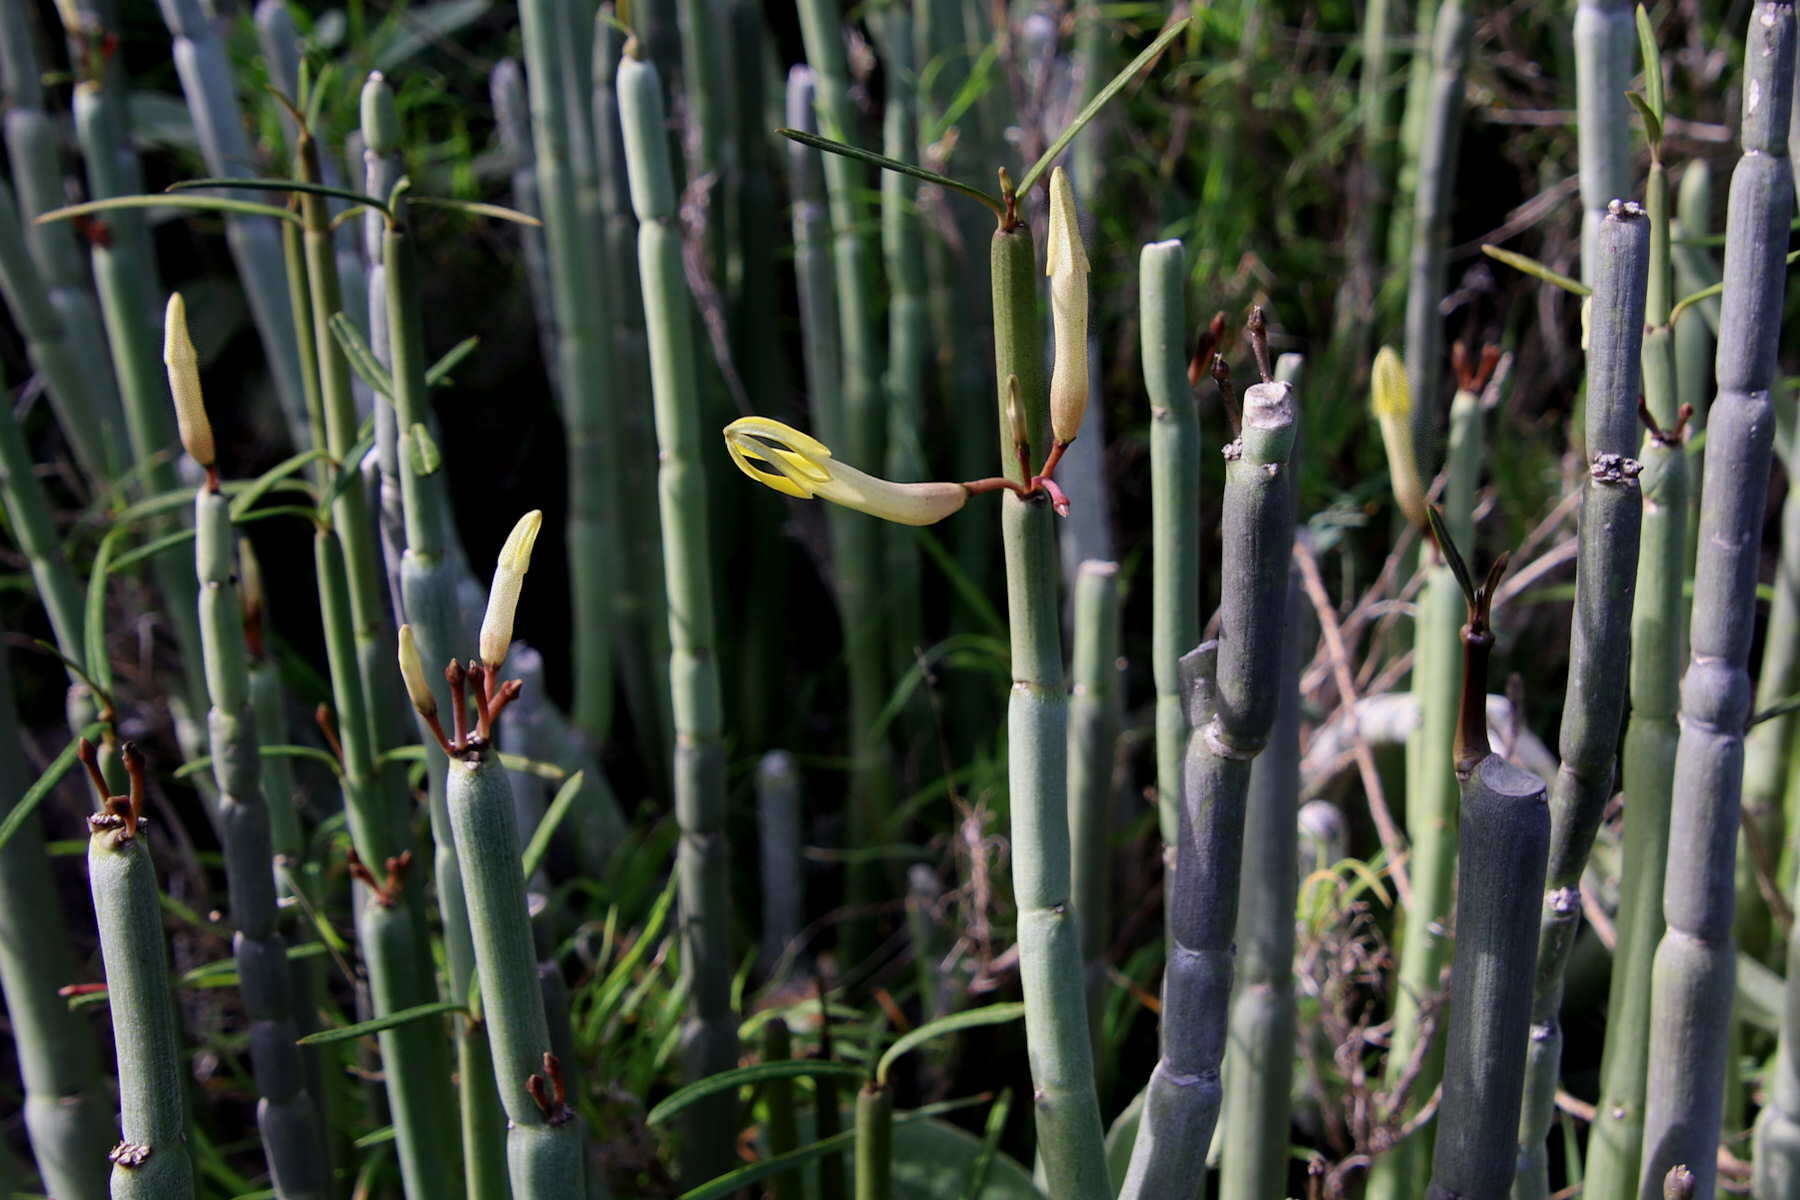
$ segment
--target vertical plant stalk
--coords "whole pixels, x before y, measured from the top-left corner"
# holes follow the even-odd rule
[[[1296,830],[1300,789],[1299,696],[1301,588],[1296,570],[1291,568],[1285,607],[1286,635],[1282,643],[1279,705],[1267,750],[1252,765],[1244,839],[1245,858],[1254,866],[1240,881],[1237,938],[1242,957],[1241,984],[1232,1003],[1229,1037],[1233,1052],[1226,1065],[1221,1200],[1259,1200],[1285,1193],[1291,1118],[1291,1088],[1296,1030],[1294,983],[1295,908],[1299,869]]]
[[[1457,699],[1462,687],[1462,665],[1455,646],[1465,610],[1458,580],[1443,558],[1428,549],[1425,584],[1419,599],[1414,641],[1413,693],[1421,720],[1406,742],[1406,812],[1411,900],[1406,909],[1384,1082],[1391,1099],[1399,1095],[1403,1080],[1411,1079],[1394,1113],[1409,1123],[1430,1100],[1442,1076],[1444,1042],[1441,1036],[1445,970],[1450,966],[1458,837],[1458,790],[1454,772],[1444,769],[1452,760]],[[1484,435],[1479,382],[1472,376],[1462,381],[1451,406],[1443,517],[1452,539],[1471,546],[1474,540],[1474,499],[1484,457]],[[1370,1171],[1369,1200],[1410,1200],[1424,1190],[1431,1171],[1431,1144],[1420,1130],[1379,1157]]]
[[[560,1059],[552,1051],[529,916],[510,784],[491,742],[477,736],[449,761],[448,804],[465,892],[481,989],[482,1015],[491,1049],[493,1075],[509,1122],[505,1141],[513,1200],[564,1200],[585,1195],[581,1124],[566,1101],[567,1087]]]
[[[1007,719],[1008,775],[1014,889],[1027,1038],[1036,1098],[1035,1112],[1038,1149],[1052,1195],[1070,1200],[1099,1200],[1109,1194],[1087,1021],[1078,928],[1070,904],[1069,834],[1066,809],[1068,700],[1063,670],[1057,585],[1059,575],[1050,503],[1042,492],[1025,499],[1009,491],[1002,498],[1002,535],[1005,548],[1012,680]],[[1002,471],[1015,482],[1024,483],[1021,461],[1042,462],[1048,439],[1048,401],[1032,239],[1029,227],[1010,212],[990,243]],[[1008,409],[1023,409],[1024,447],[1015,446]]]
[[[1774,920],[1757,881],[1761,853],[1773,863],[1800,815],[1800,792],[1787,796],[1787,775],[1794,743],[1792,714],[1783,714],[1758,723],[1747,733],[1744,764],[1743,820],[1737,869],[1738,887],[1736,935],[1740,950],[1763,961],[1773,957]],[[1772,582],[1773,596],[1763,637],[1763,655],[1756,674],[1753,712],[1767,709],[1800,689],[1800,487],[1794,484],[1800,480],[1800,438],[1790,438],[1783,470],[1789,484],[1781,515],[1780,550]],[[1790,112],[1790,148],[1800,125],[1800,104]],[[1793,406],[1792,390],[1784,385],[1776,404]],[[1792,875],[1776,866],[1777,886],[1785,889]]]
[[[377,472],[376,501],[381,552],[395,624],[406,622],[400,570],[406,544],[403,490],[400,477],[400,431],[395,402],[389,395],[375,394],[371,400],[374,413]],[[366,78],[359,99],[364,194],[387,201],[404,174],[401,148],[402,132],[393,93],[379,70]],[[358,230],[368,262],[363,306],[357,321],[377,359],[391,368],[391,330],[387,315],[388,270],[383,260],[383,240],[388,220],[384,212],[365,210]]]
[[[305,1087],[293,1013],[294,991],[284,939],[276,926],[276,895],[268,809],[263,799],[236,549],[229,501],[219,488],[193,344],[189,337],[180,294],[169,300],[165,356],[186,448],[208,475],[195,497],[195,559],[205,680],[212,703],[207,720],[217,794],[217,814],[229,897],[228,914],[236,928],[233,944],[259,1096],[257,1121],[277,1197],[283,1200],[323,1199],[332,1192],[316,1108]]]
[[[699,458],[700,398],[695,375],[691,300],[686,289],[658,75],[653,65],[631,58],[629,48],[617,71],[618,98],[634,209],[639,223],[638,254],[643,304],[650,333],[650,363],[660,456],[659,491],[671,651],[670,670],[676,736],[674,769],[682,930],[681,967],[689,1005],[683,1035],[686,1076],[693,1081],[732,1067],[737,1060],[737,1030],[731,1003],[731,950],[721,705],[713,640],[713,586],[704,476]],[[735,1104],[727,1092],[716,1103],[697,1105],[687,1127],[682,1166],[685,1180],[694,1186],[729,1168],[733,1157]]]
[[[1785,947],[1786,979],[1777,1052],[1769,1074],[1767,1098],[1754,1126],[1753,1196],[1780,1197],[1800,1190],[1800,930],[1790,930]],[[1764,659],[1758,680],[1754,708],[1761,709],[1794,690],[1792,646],[1796,634],[1795,595],[1800,562],[1800,452],[1791,447],[1787,464],[1788,494],[1782,513],[1782,544],[1776,578],[1776,592],[1764,638]],[[1762,722],[1750,731],[1746,747],[1744,793],[1745,819],[1751,819],[1753,806],[1764,808],[1777,830],[1784,814],[1790,831],[1794,826],[1800,778],[1786,776],[1794,760],[1792,718],[1785,716]],[[1792,861],[1785,861],[1778,878],[1794,899]],[[1800,120],[1800,105],[1790,115],[1789,147],[1792,153],[1793,121]],[[1761,899],[1752,885],[1751,899]],[[1786,811],[1780,809],[1785,789]],[[1740,897],[1740,925],[1744,898]]]
[[[1527,1069],[1527,1102],[1521,1116],[1515,1200],[1546,1200],[1549,1194],[1548,1145],[1560,1072],[1563,1036],[1559,1018],[1567,966],[1581,919],[1580,880],[1613,789],[1627,693],[1632,612],[1638,569],[1642,500],[1638,483],[1639,405],[1650,234],[1649,223],[1638,204],[1613,200],[1594,233],[1594,275],[1588,341],[1585,445],[1589,458],[1579,523],[1576,593],[1570,631],[1571,645],[1559,746],[1560,766],[1550,794],[1551,838],[1539,929]]]
[[[1731,180],[1714,404],[1709,417],[1698,558],[1691,615],[1691,659],[1683,680],[1670,843],[1686,850],[1669,856],[1664,886],[1665,931],[1653,965],[1652,1045],[1639,1195],[1652,1197],[1670,1166],[1685,1163],[1695,1174],[1697,1195],[1714,1191],[1734,982],[1734,862],[1740,814],[1744,728],[1750,714],[1751,688],[1748,670],[1763,511],[1772,456],[1772,403],[1786,269],[1784,259],[1795,191],[1787,156],[1787,129],[1793,90],[1795,19],[1791,2],[1762,2],[1751,10],[1745,53],[1744,88],[1764,102],[1745,106],[1740,137],[1744,151]]]
[[[871,1080],[858,1091],[855,1115],[855,1200],[893,1200],[893,1095],[884,1084]]]
[[[9,410],[0,413],[0,510],[5,513],[10,539],[26,559],[38,599],[45,609],[58,650],[78,663],[85,655],[84,593],[68,559],[66,543],[55,527],[50,501],[35,473],[35,463],[22,429]],[[79,677],[71,674],[71,685],[79,684]]]
[[[770,1156],[777,1157],[800,1147],[794,1083],[787,1079],[772,1079],[765,1084],[762,1091],[767,1114],[765,1136]],[[792,1058],[791,1032],[784,1016],[776,1015],[765,1024],[762,1032],[763,1062],[773,1062]],[[768,1182],[769,1200],[799,1200],[805,1193],[803,1176],[800,1171],[773,1176]]]
[[[90,241],[91,260],[98,289],[109,353],[117,374],[131,456],[147,495],[173,491],[180,483],[168,454],[175,442],[155,320],[160,304],[148,227],[141,212],[124,210],[108,214],[109,238]],[[72,57],[81,67],[73,98],[76,134],[85,160],[89,196],[95,200],[144,192],[138,161],[130,143],[125,80],[118,58],[95,54],[108,32],[104,7],[94,0],[70,3],[82,25],[69,31]],[[196,581],[177,556],[158,555],[152,561],[152,571],[183,664],[201,662]],[[206,689],[198,671],[187,670],[180,688],[168,688],[185,749],[199,754],[198,739],[184,736],[194,727],[184,719],[207,709]],[[168,531],[168,524],[159,522],[145,527],[148,536]]]
[[[1393,83],[1391,20],[1399,14],[1391,0],[1371,0],[1364,8],[1361,35],[1361,62],[1358,85],[1358,117],[1361,134],[1350,250],[1351,273],[1341,297],[1337,317],[1340,330],[1373,323],[1375,312],[1373,306],[1385,263],[1386,231],[1395,182],[1397,151],[1396,90]],[[1354,354],[1364,353],[1361,345],[1351,345]],[[1430,0],[1420,0],[1420,8],[1429,7]]]
[[[1446,290],[1446,253],[1449,230],[1449,207],[1453,190],[1462,124],[1465,81],[1473,23],[1466,0],[1445,0],[1438,7],[1431,35],[1431,54],[1411,223],[1411,244],[1405,319],[1404,355],[1412,398],[1413,442],[1422,474],[1430,474],[1435,456],[1439,388],[1443,364],[1443,320],[1439,306]],[[1422,9],[1430,0],[1420,0]]]
[[[829,442],[847,462],[882,463],[886,425],[870,270],[863,233],[865,172],[857,161],[828,153],[823,164],[832,235],[832,263],[838,323],[838,391],[812,394],[815,414]],[[887,794],[883,739],[875,732],[886,697],[882,551],[888,532],[872,522],[852,520],[834,538],[833,571],[836,577],[850,691],[850,791],[846,841],[851,846],[874,845]],[[838,7],[829,0],[804,0],[798,6],[807,61],[812,69],[818,132],[837,141],[857,142],[847,63]],[[859,917],[844,924],[845,962],[859,964],[873,949],[873,922],[860,914],[883,899],[879,868],[859,863],[848,869],[847,904]],[[829,405],[835,409],[827,423],[820,408]]]
[[[489,92],[495,118],[495,129],[507,163],[513,208],[541,218],[542,209],[531,137],[531,117],[523,71],[516,59],[506,58],[497,63],[490,75]],[[557,369],[558,337],[545,234],[542,228],[520,227],[518,231],[543,362],[553,390],[560,396],[561,382]]]
[[[1187,273],[1182,242],[1172,240],[1146,245],[1140,255],[1139,296],[1142,364],[1150,405],[1153,675],[1156,695],[1155,716],[1157,809],[1165,850],[1165,871],[1172,873],[1181,799],[1182,761],[1187,732],[1177,660],[1200,641],[1200,430],[1197,403],[1187,377],[1184,287]]]
[[[78,465],[97,487],[122,473],[122,436],[115,418],[116,398],[97,390],[92,367],[84,363],[83,353],[98,354],[101,362],[106,362],[105,348],[80,345],[58,313],[46,283],[32,257],[21,226],[21,214],[9,189],[0,183],[0,291],[24,340],[30,361],[43,376],[49,401]],[[100,326],[96,320],[83,342],[96,336]],[[82,299],[91,306],[92,298],[81,292]]]
[[[406,882],[413,855],[397,835],[395,815],[384,802],[370,742],[350,614],[349,590],[342,549],[334,532],[326,527],[315,534],[314,553],[333,702],[342,754],[344,806],[353,851],[365,868],[357,882],[365,891],[356,904],[357,940],[366,970],[373,1015],[385,1016],[434,1000],[424,963],[427,952],[418,886]],[[456,1125],[449,1113],[445,1083],[450,1076],[441,1025],[417,1021],[379,1032],[377,1039],[403,1185],[408,1196],[457,1195],[451,1179],[456,1155],[445,1151]],[[386,883],[377,883],[368,865],[386,868]]]
[[[83,740],[82,759],[103,802],[101,811],[89,819],[88,875],[94,902],[117,1057],[122,1138],[107,1157],[112,1163],[111,1200],[177,1200],[194,1197],[193,1165],[186,1145],[188,1114],[184,1088],[185,1073],[171,988],[155,869],[141,826],[146,764],[133,743],[126,743],[122,753],[130,778],[130,796],[106,796],[94,746]]]
[[[1525,1059],[1538,935],[1537,898],[1542,895],[1551,823],[1543,781],[1490,751],[1485,704],[1493,636],[1489,622],[1491,600],[1505,568],[1505,555],[1495,562],[1483,586],[1474,585],[1440,523],[1434,531],[1466,594],[1469,618],[1462,630],[1464,675],[1453,764],[1461,789],[1461,846],[1457,885],[1457,913],[1442,1097],[1437,1118],[1429,1200],[1501,1200],[1508,1195],[1517,1148],[1504,1115],[1518,1112],[1525,1085]]]
[[[585,109],[571,106],[578,89],[571,87],[565,62],[571,28],[567,0],[527,0],[519,6],[529,88],[533,143],[555,309],[557,344],[556,373],[560,382],[567,449],[569,504],[566,532],[572,589],[575,718],[582,731],[602,745],[610,728],[612,701],[613,582],[618,576],[616,483],[618,464],[610,354],[602,289],[593,286],[602,277],[594,226],[577,192],[582,158],[591,158]]]
[[[107,1190],[105,1159],[95,1151],[95,1131],[108,1126],[93,1036],[57,990],[76,976],[68,931],[59,908],[47,900],[56,894],[42,823],[35,815],[27,819],[0,850],[0,993],[11,1027],[24,1086],[23,1115],[34,1158],[46,1193],[71,1200],[104,1200]],[[0,790],[0,821],[4,821],[31,783],[23,752],[6,655],[0,655]],[[0,423],[16,434],[10,419]]]
[[[392,644],[392,613],[385,601],[375,524],[361,479],[342,489],[331,505],[333,531],[340,544],[348,589],[349,611],[367,736],[372,749],[402,741],[402,701],[386,647]],[[324,448],[333,461],[343,464],[357,440],[359,421],[350,384],[350,365],[329,325],[333,315],[342,311],[335,245],[325,198],[313,192],[299,193],[306,289],[313,341],[307,349],[315,357],[318,407],[323,416]],[[302,129],[297,143],[296,164],[298,177],[311,183],[319,179],[319,149],[309,131]],[[397,837],[404,825],[404,809],[396,805],[390,815]],[[382,772],[397,781],[400,772]]]
[[[637,268],[637,223],[631,207],[615,80],[625,39],[609,3],[602,5],[595,22],[592,97],[595,155],[599,173],[599,203],[611,345],[611,368],[622,395],[642,397],[650,390],[648,352]],[[619,670],[645,762],[661,777],[674,745],[668,669],[669,652],[661,536],[655,506],[643,505],[630,515],[621,509],[619,550],[624,567],[612,582]],[[646,496],[656,487],[656,441],[651,406],[640,402],[620,405],[613,436],[622,442],[618,462],[622,495]]]
[[[802,831],[799,767],[793,755],[780,749],[764,754],[757,766],[756,789],[762,888],[762,964],[764,972],[773,974],[793,951],[804,926]]]
[[[1071,853],[1071,897],[1079,925],[1092,1049],[1099,1062],[1102,1002],[1108,985],[1106,954],[1111,926],[1108,906],[1115,759],[1122,718],[1122,690],[1119,666],[1121,603],[1117,563],[1089,560],[1077,571],[1074,604],[1073,688],[1069,712],[1068,818]]]
[[[883,382],[887,478],[911,482],[927,477],[922,438],[925,382],[929,351],[929,320],[917,181],[894,171],[881,172],[881,242],[889,289],[887,362]],[[919,533],[898,524],[883,528],[887,543],[882,588],[889,677],[899,679],[912,669],[923,643]],[[888,156],[904,160],[911,156],[918,141],[917,82],[910,3],[886,3],[871,13],[883,57],[888,89],[884,111],[883,148]]]
[[[397,196],[392,215],[364,233],[370,252],[370,324],[389,370],[393,396],[376,401],[391,410],[395,435],[393,484],[400,502],[399,606],[426,662],[448,661],[472,634],[458,595],[468,576],[454,534],[446,477],[427,428],[429,405],[419,265],[406,201]],[[505,1196],[504,1117],[491,1063],[488,1021],[457,1022],[458,1104],[465,1188],[471,1200]],[[447,998],[466,1005],[476,964],[470,919],[448,803],[446,757],[423,723],[417,726],[425,754],[428,811],[433,847],[432,877],[443,924]],[[362,98],[367,183],[389,196],[399,181],[400,124],[391,87],[376,73],[366,83]]]
[[[1631,142],[1633,119],[1627,96],[1636,63],[1637,43],[1633,0],[1578,0],[1573,22],[1576,92],[1576,116],[1582,220],[1581,280],[1592,287],[1605,261],[1598,241],[1599,231],[1612,201],[1628,197],[1635,191]]]
[[[198,0],[159,0],[159,6],[172,39],[172,54],[207,169],[214,177],[243,177],[256,174],[257,161],[244,127],[225,48]],[[279,395],[286,413],[297,415],[302,411],[297,345],[284,281],[279,231],[271,218],[226,214],[226,238]],[[295,432],[304,426],[294,421]]]
[[[1656,144],[1645,191],[1651,239],[1642,360],[1644,403],[1650,427],[1639,453],[1642,523],[1631,631],[1629,703],[1621,779],[1627,805],[1620,892],[1601,1072],[1601,1092],[1585,1162],[1584,1191],[1595,1200],[1630,1200],[1636,1193],[1650,1043],[1649,1015],[1653,956],[1662,934],[1662,890],[1668,846],[1671,793],[1678,735],[1677,711],[1683,637],[1682,589],[1686,574],[1689,458],[1683,446],[1683,428],[1691,411],[1677,384],[1676,336],[1668,322],[1673,294],[1668,186]]]
[[[1288,478],[1298,422],[1292,385],[1267,380],[1244,390],[1240,437],[1224,447],[1226,474],[1222,528],[1220,637],[1182,657],[1189,728],[1161,1013],[1162,1054],[1152,1074],[1121,1200],[1140,1200],[1185,1194],[1203,1174],[1222,1099],[1220,1069],[1228,1026],[1241,859],[1252,762],[1267,742],[1279,705],[1286,588],[1294,528],[1295,491]]]
[[[21,235],[41,284],[33,288],[42,292],[62,339],[61,353],[49,351],[51,361],[33,358],[50,383],[50,398],[86,472],[95,480],[115,476],[126,466],[118,392],[90,273],[82,256],[76,229],[64,223],[36,224],[35,217],[66,204],[66,180],[62,159],[67,133],[45,106],[41,64],[35,41],[36,28],[27,5],[9,5],[0,10],[0,100],[4,101],[4,134],[19,210],[8,224],[8,238]],[[89,416],[87,425],[76,428],[77,413]],[[13,305],[22,328],[27,318]]]
[[[1703,248],[1676,244],[1679,239],[1701,238],[1712,232],[1712,171],[1706,160],[1695,158],[1685,166],[1677,191],[1676,218],[1671,230],[1671,256],[1678,295],[1689,295],[1719,281]],[[1711,402],[1719,299],[1713,298],[1696,305],[1690,317],[1675,324],[1677,390],[1683,402],[1695,406],[1690,426],[1696,436],[1705,429]],[[1690,458],[1686,549],[1688,556],[1686,573],[1691,575],[1698,547],[1699,505],[1704,476],[1702,455]],[[1684,611],[1682,621],[1683,659],[1685,655],[1687,615]]]

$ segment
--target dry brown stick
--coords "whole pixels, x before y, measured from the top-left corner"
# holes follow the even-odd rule
[[[1303,539],[1296,539],[1294,555],[1301,572],[1303,586],[1319,620],[1329,654],[1341,704],[1353,706],[1357,698],[1351,669],[1335,611],[1323,584],[1316,560]],[[1357,762],[1372,817],[1388,859],[1388,869],[1403,907],[1411,908],[1411,888],[1405,868],[1405,840],[1395,824],[1387,805],[1372,752],[1358,731],[1354,744]]]

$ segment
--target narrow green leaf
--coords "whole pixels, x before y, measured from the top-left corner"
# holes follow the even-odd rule
[[[479,336],[470,336],[455,345],[430,367],[425,374],[425,381],[428,387],[435,387],[447,382],[450,372],[478,347],[480,340]]]
[[[98,721],[85,727],[58,755],[18,801],[0,824],[0,850],[4,848],[18,830],[31,816],[42,801],[76,763],[82,738],[93,739],[99,737],[103,727]]]
[[[500,205],[447,198],[408,196],[408,203],[460,212],[472,216],[493,218],[531,227],[541,227],[542,223],[537,217]]]
[[[944,136],[991,86],[991,74],[998,60],[999,42],[997,37],[985,46],[968,71],[967,76],[941,116],[928,127],[921,139],[924,144],[935,144]]]
[[[388,1030],[399,1026],[449,1013],[467,1014],[465,1006],[451,1001],[438,1001],[416,1006],[356,1024],[320,1031],[297,1039],[297,1045],[320,1045],[355,1039]]]
[[[360,481],[360,470],[362,461],[374,445],[375,436],[372,416],[364,424],[355,443],[349,449],[340,463],[327,491],[318,504],[318,511],[322,514],[328,511],[338,498],[354,483]]]
[[[441,453],[426,426],[421,423],[414,423],[407,432],[406,442],[410,468],[416,478],[425,478],[435,473],[442,465]]]
[[[1427,505],[1427,515],[1434,541],[1456,579],[1468,604],[1472,606],[1476,604],[1476,589],[1471,572],[1449,532],[1439,509],[1434,505]]]
[[[1720,295],[1724,289],[1722,280],[1680,299],[1670,311],[1669,325],[1673,327],[1683,314],[1691,308],[1709,298]]]
[[[1755,713],[1747,722],[1746,730],[1762,723],[1800,710],[1800,692],[1788,696]]]
[[[539,868],[557,829],[579,795],[584,772],[578,770],[566,779],[539,821],[522,855],[522,873],[528,881]]]
[[[329,318],[329,329],[341,347],[351,368],[362,380],[382,396],[392,400],[394,393],[391,375],[385,365],[381,363],[359,329],[340,310]]]
[[[1185,17],[1168,26],[1151,44],[1099,91],[1052,143],[1040,158],[1026,172],[1017,185],[1018,194],[1028,194],[1034,183],[1045,174],[1076,136],[1138,73],[1146,67],[1189,25],[1191,18]]]
[[[110,573],[122,572],[167,550],[194,541],[195,529],[187,528],[164,535],[117,557],[110,565]]]
[[[112,673],[106,650],[105,609],[107,579],[110,573],[110,563],[127,529],[117,524],[101,540],[91,569],[87,591],[84,636],[87,674],[100,682],[103,692],[112,693]]]
[[[259,756],[274,758],[304,758],[322,763],[336,775],[342,775],[342,766],[335,757],[326,751],[313,746],[294,744],[270,744],[258,746]],[[200,755],[188,761],[174,771],[171,777],[181,779],[211,768],[214,758],[210,755]]]
[[[1005,212],[1004,204],[997,198],[978,188],[911,164],[865,149],[814,134],[789,128],[778,128],[779,134],[807,146],[867,163],[874,166],[952,190],[981,202],[998,216]]]
[[[170,185],[167,190],[172,193],[184,193],[195,189],[216,188],[286,192],[299,192],[340,199],[379,210],[385,215],[392,216],[387,206],[381,200],[351,190],[308,181],[289,179],[233,178],[213,177],[178,182]]]
[[[166,194],[112,197],[59,208],[42,214],[35,218],[35,223],[40,224],[86,215],[129,209],[175,209],[195,212],[200,211],[234,213],[239,215],[264,216],[299,223],[298,215],[285,208],[230,198],[194,195],[175,196]]]
[[[262,497],[284,480],[313,462],[327,457],[323,450],[315,448],[297,453],[270,468],[233,497],[229,510],[231,519],[237,522]]]
[[[782,1059],[721,1072],[681,1088],[653,1108],[645,1118],[646,1124],[653,1126],[665,1122],[699,1101],[717,1093],[764,1082],[801,1077],[861,1078],[865,1069],[854,1064],[800,1059]]]
[[[965,1183],[962,1200],[979,1200],[983,1191],[995,1157],[1011,1106],[1012,1092],[1010,1087],[1002,1090],[998,1098],[990,1108],[979,1153],[971,1166],[969,1175]]]
[[[1495,246],[1484,244],[1481,248],[1484,254],[1523,273],[1559,287],[1575,295],[1585,297],[1591,295],[1591,289],[1579,281],[1558,273],[1542,263],[1527,256]]]
[[[1635,91],[1627,91],[1626,96],[1637,110],[1645,126],[1646,137],[1651,149],[1653,159],[1659,158],[1662,139],[1662,122],[1643,95]]]
[[[1023,1018],[1025,1007],[1023,1003],[1012,1002],[987,1006],[950,1015],[917,1027],[897,1040],[879,1059],[875,1073],[877,1084],[886,1087],[891,1066],[907,1052],[933,1039],[966,1029],[1008,1023]]]
[[[1640,50],[1645,76],[1644,100],[1649,110],[1655,116],[1658,132],[1654,141],[1661,142],[1660,128],[1666,112],[1664,86],[1660,53],[1651,19],[1643,5],[1639,4],[1636,8],[1635,16]]]

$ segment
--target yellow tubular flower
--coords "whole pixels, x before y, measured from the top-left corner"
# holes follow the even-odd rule
[[[213,433],[205,411],[195,349],[188,332],[183,299],[179,293],[171,293],[166,309],[164,357],[170,389],[175,407],[180,439],[185,450],[201,467],[212,468],[215,460]]]
[[[534,510],[520,518],[504,543],[496,566],[487,606],[479,632],[479,650],[481,662],[497,670],[503,663],[510,644],[518,601],[534,544],[542,524],[542,510]]]
[[[1055,441],[1066,444],[1076,439],[1086,409],[1089,384],[1087,354],[1088,291],[1089,264],[1080,233],[1072,186],[1062,167],[1053,169],[1050,184],[1050,211],[1045,273],[1050,277],[1055,353],[1050,390],[1051,423]]]
[[[753,416],[737,419],[723,429],[727,448],[735,464],[749,477],[781,493],[804,499],[819,498],[896,523],[916,526],[931,525],[963,507],[969,493],[962,484],[949,482],[897,483],[877,478],[834,459],[827,447],[810,436],[770,418]]]
[[[1422,529],[1426,526],[1425,497],[1417,463],[1411,425],[1412,403],[1406,370],[1400,355],[1391,348],[1383,346],[1374,360],[1371,377],[1372,403],[1387,455],[1392,489],[1397,502],[1408,520]]]
[[[434,696],[429,686],[413,633],[409,624],[401,624],[398,633],[398,662],[407,693],[411,702],[420,715],[428,718],[435,715],[437,708]]]

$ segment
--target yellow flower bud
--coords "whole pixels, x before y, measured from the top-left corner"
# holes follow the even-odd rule
[[[542,512],[534,510],[520,518],[504,543],[496,566],[486,611],[480,628],[479,649],[481,662],[496,669],[503,663],[512,639],[512,632],[518,601],[534,544],[542,525]]]
[[[1391,486],[1398,504],[1408,519],[1422,529],[1426,526],[1425,498],[1416,457],[1412,429],[1412,402],[1406,370],[1400,355],[1391,348],[1383,346],[1376,355],[1371,374],[1372,406],[1378,422],[1389,465]]]
[[[204,406],[196,353],[188,331],[183,299],[179,293],[171,293],[166,309],[164,357],[170,389],[174,403],[181,442],[188,454],[202,467],[211,468],[215,461],[214,438]]]
[[[1053,169],[1050,184],[1050,213],[1045,272],[1050,278],[1055,353],[1050,390],[1050,416],[1055,441],[1066,444],[1075,440],[1084,417],[1089,387],[1087,349],[1088,293],[1089,264],[1081,237],[1072,186],[1062,167]]]
[[[398,632],[398,662],[405,687],[411,702],[420,715],[428,718],[436,715],[437,707],[435,698],[429,686],[413,633],[409,624],[402,624]]]
[[[897,483],[877,478],[832,458],[830,450],[817,440],[776,420],[753,416],[734,420],[723,432],[732,461],[749,477],[784,494],[804,499],[816,497],[896,523],[917,526],[930,525],[961,509],[969,493],[962,484],[949,482]]]

